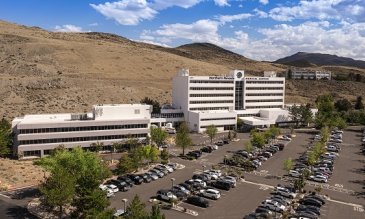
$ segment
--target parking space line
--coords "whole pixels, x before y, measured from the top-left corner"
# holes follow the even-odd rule
[[[11,197],[3,194],[1,193],[0,192],[0,196],[11,199]]]
[[[255,185],[259,186],[263,188],[269,188],[274,189],[274,186],[269,185],[260,183],[257,183],[245,180],[244,178],[242,181],[242,182]]]
[[[348,202],[344,202],[342,201],[336,200],[329,198],[327,200],[332,202],[340,204],[345,205],[351,206],[355,208],[362,209],[363,212],[364,210],[364,206],[361,205]]]

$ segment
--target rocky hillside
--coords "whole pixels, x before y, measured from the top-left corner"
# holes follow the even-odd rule
[[[255,61],[210,44],[192,44],[174,48],[166,48],[148,44],[135,42],[116,35],[103,33],[57,33],[46,31],[36,27],[28,27],[0,21],[0,100],[2,104],[0,115],[11,119],[16,116],[21,116],[25,114],[46,113],[78,112],[89,111],[92,105],[100,103],[135,103],[146,96],[156,99],[162,103],[171,101],[171,79],[180,68],[189,68],[192,75],[218,75],[225,74],[235,68],[243,69],[253,74],[266,70],[286,71],[286,67],[282,65]],[[365,89],[348,82],[341,84],[322,84],[328,82],[317,82],[313,89],[319,89],[316,91],[312,90],[308,93],[304,90],[308,83],[296,82],[288,82],[287,95],[287,101],[294,102],[312,100],[318,93],[329,92],[335,92],[342,86],[340,95],[348,96],[354,99],[356,95],[361,94],[365,97]],[[355,87],[358,91],[354,92]]]
[[[299,52],[297,53],[292,55],[284,58],[278,59],[278,60],[274,62],[277,63],[294,66],[301,67],[313,67],[313,65],[320,66],[343,66],[360,68],[365,69],[365,61],[357,60],[355,60],[351,58],[344,57],[340,57],[335,55],[316,53],[311,53]]]

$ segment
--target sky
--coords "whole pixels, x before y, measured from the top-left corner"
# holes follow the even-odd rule
[[[50,31],[69,32],[86,32],[91,31],[113,33],[134,40],[169,47],[174,47],[195,42],[205,42],[212,43],[245,56],[250,59],[271,61],[300,52],[315,52],[339,55],[365,61],[365,0],[295,0],[291,1],[269,0],[107,0],[0,0],[0,19],[7,21],[29,26],[37,26]]]

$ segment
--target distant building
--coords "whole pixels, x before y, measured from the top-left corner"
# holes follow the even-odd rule
[[[331,80],[331,72],[329,71],[324,71],[316,70],[301,68],[291,68],[289,71],[290,76],[292,79],[296,79],[315,80]]]

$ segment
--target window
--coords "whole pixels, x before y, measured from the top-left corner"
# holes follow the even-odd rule
[[[191,87],[188,89],[193,90],[233,90],[233,87]]]
[[[210,101],[189,101],[190,104],[203,104],[218,103],[233,103],[233,100],[212,100]]]
[[[258,109],[273,108],[282,108],[282,105],[272,105],[270,106],[246,106],[246,109]]]
[[[281,87],[246,87],[246,90],[282,90],[285,88]]]
[[[236,117],[228,117],[224,118],[209,118],[201,119],[201,121],[207,121],[222,120],[236,120]]]
[[[283,84],[284,81],[265,81],[260,80],[256,81],[246,81],[247,84]]]
[[[197,111],[201,111],[216,110],[227,110],[230,108],[228,107],[196,107],[194,108],[189,108],[189,110],[194,111],[194,110]]]
[[[234,81],[232,80],[190,80],[190,83],[220,83],[229,84],[227,83],[233,84]]]
[[[193,97],[233,97],[233,93],[227,93],[229,94],[225,93],[227,94],[191,94],[188,96]]]
[[[282,93],[246,93],[246,96],[284,96],[284,94]]]
[[[246,100],[246,103],[251,103],[266,102],[283,102],[283,99],[262,99],[260,100]]]

